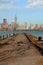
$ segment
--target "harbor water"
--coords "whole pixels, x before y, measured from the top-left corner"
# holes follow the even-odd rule
[[[8,37],[6,36],[10,37],[8,36],[13,35],[14,32],[14,34],[23,33],[27,33],[37,37],[42,37],[43,40],[43,31],[42,30],[38,31],[40,30],[19,30],[15,31],[0,31],[1,40],[2,39],[4,34],[4,37]]]

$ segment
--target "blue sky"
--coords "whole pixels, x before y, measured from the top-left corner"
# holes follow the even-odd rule
[[[14,22],[15,16],[16,15],[18,19],[18,23],[23,24],[25,24],[23,23],[27,21],[29,25],[30,23],[35,24],[43,24],[43,0],[0,0],[0,24],[3,20],[3,18],[6,18],[8,23],[11,23],[13,20]]]

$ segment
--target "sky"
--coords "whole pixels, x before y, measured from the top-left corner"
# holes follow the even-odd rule
[[[19,24],[24,24],[24,22],[27,22],[28,24],[32,24],[30,23],[35,24],[43,24],[43,0],[0,0],[0,24],[2,22],[4,18],[6,18],[8,23],[10,23],[14,21],[15,20],[15,16],[16,14],[17,18]]]

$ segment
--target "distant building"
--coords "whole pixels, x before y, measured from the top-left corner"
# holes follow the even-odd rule
[[[42,25],[42,31],[43,29],[43,23]]]
[[[10,25],[12,24],[8,25],[8,31],[13,31],[12,25]]]
[[[0,22],[0,27],[1,29],[1,25],[2,25]]]
[[[39,30],[43,30],[43,25],[40,25]]]
[[[38,24],[35,24],[35,30],[38,30]]]
[[[30,30],[34,30],[35,28],[36,27],[32,24],[30,24]]]
[[[18,28],[17,17],[16,15],[15,17],[14,26],[14,30],[16,30]]]
[[[29,29],[28,23],[26,22],[24,23],[26,31],[28,29]]]
[[[3,20],[2,28],[5,29],[9,28],[8,27],[7,21],[8,20],[4,19]]]
[[[17,22],[17,16],[15,14],[15,22]]]
[[[11,22],[10,26],[12,31],[14,30],[14,22]]]
[[[19,28],[21,30],[25,30],[25,26],[24,25],[20,25]]]
[[[0,22],[0,29],[1,31],[1,26],[2,24]]]

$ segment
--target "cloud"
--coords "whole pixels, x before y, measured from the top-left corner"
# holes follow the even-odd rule
[[[14,4],[15,6],[15,2],[16,3],[20,0],[0,0],[0,9],[16,9],[16,7],[12,5]]]
[[[2,4],[7,4],[5,3],[9,4],[7,3],[13,3],[18,1],[20,0],[0,0],[1,5]]]
[[[43,8],[43,0],[0,0],[0,9],[15,10],[15,9],[23,9],[23,8]],[[21,1],[24,2],[23,5],[22,4]],[[18,3],[16,4],[16,3]],[[24,1],[25,1],[25,2]],[[21,3],[21,4],[20,4]],[[19,5],[18,4],[19,4]]]
[[[28,8],[43,8],[43,0],[27,0],[27,3],[25,7]]]

